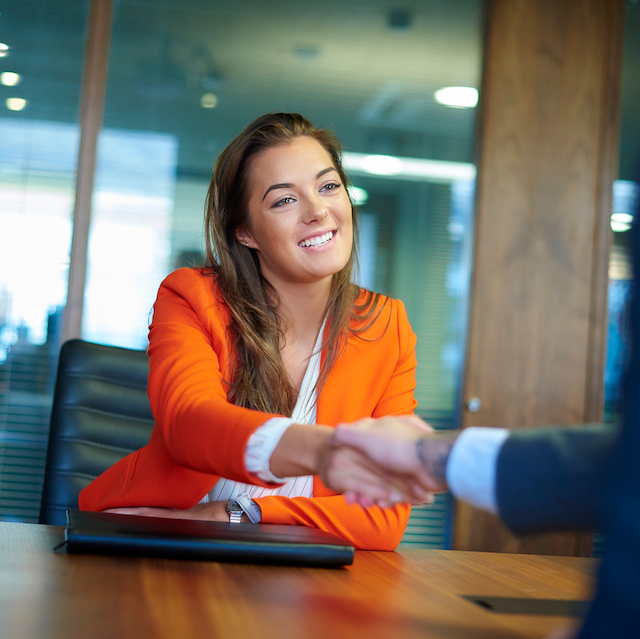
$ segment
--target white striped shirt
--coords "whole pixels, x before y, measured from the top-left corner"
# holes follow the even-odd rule
[[[276,483],[285,481],[284,485],[274,488],[268,488],[221,478],[199,503],[206,503],[216,501],[227,501],[243,493],[247,493],[253,498],[271,495],[280,495],[290,497],[313,497],[313,475],[283,479],[275,477],[270,471],[269,462],[272,453],[285,430],[293,423],[316,424],[317,394],[316,386],[319,378],[322,341],[326,318],[320,330],[304,376],[297,401],[292,414],[291,418],[280,417],[272,418],[259,427],[250,437],[245,452],[245,462],[247,469],[265,481]]]

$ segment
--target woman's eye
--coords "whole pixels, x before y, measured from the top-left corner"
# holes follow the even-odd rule
[[[325,185],[320,189],[323,190],[334,190],[340,187],[342,185],[341,184],[336,182],[332,182]]]
[[[273,207],[280,207],[294,201],[294,199],[290,197],[286,197],[279,200],[273,204]]]

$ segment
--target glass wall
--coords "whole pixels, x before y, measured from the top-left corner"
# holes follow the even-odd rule
[[[140,348],[146,347],[148,318],[159,283],[170,270],[202,261],[202,224],[205,195],[215,158],[237,133],[255,117],[269,111],[296,111],[336,133],[345,147],[345,165],[355,185],[363,223],[361,284],[405,301],[418,341],[418,412],[437,427],[448,428],[454,423],[464,349],[472,228],[475,109],[445,106],[434,99],[435,91],[448,86],[478,87],[481,59],[482,3],[477,0],[407,2],[402,10],[379,0],[308,2],[289,0],[220,3],[191,0],[179,3],[123,0],[117,4],[110,58],[104,126],[100,141],[83,334],[89,340]],[[433,507],[415,509],[404,543],[441,547],[447,544],[448,498],[441,496]]]
[[[0,518],[37,521],[62,314],[66,298],[79,131],[78,113],[86,24],[86,3],[79,0],[50,1],[24,0],[18,3],[2,3],[0,18]]]
[[[99,141],[83,320],[83,339],[144,350],[147,343],[147,326],[159,283],[174,268],[201,263],[204,199],[215,157],[244,126],[260,114],[274,110],[299,112],[337,134],[345,148],[345,166],[354,184],[362,220],[360,284],[404,301],[418,339],[418,412],[438,429],[457,424],[471,256],[475,110],[481,63],[482,0],[411,0],[399,6],[380,0],[275,1],[213,2],[209,0],[121,0],[115,3],[104,124]],[[41,145],[54,134],[56,176],[68,170],[68,185],[55,200],[51,186],[43,198],[48,216],[57,202],[66,231],[42,230],[49,242],[38,250],[39,257],[58,251],[57,271],[32,258],[35,243],[10,249],[30,258],[6,260],[8,265],[37,263],[45,274],[53,325],[65,296],[77,133],[76,122],[86,2],[65,2],[66,12],[55,13],[56,3],[26,2],[14,10],[15,31],[31,34],[32,44],[47,47],[50,73],[39,72],[48,82],[50,115],[38,111],[38,121],[48,133],[30,131],[30,144]],[[432,507],[414,509],[404,544],[440,547],[447,545],[450,498],[441,495]],[[77,43],[75,89],[72,97],[71,81],[53,86],[61,65],[51,54],[63,42]],[[20,116],[10,112],[12,136],[20,135],[20,119],[36,118],[37,99],[25,93],[30,105]],[[28,327],[30,349],[47,338],[41,321],[39,329]],[[17,303],[1,293],[0,310],[10,307],[20,327]],[[448,98],[435,93],[444,87],[467,87],[466,93]],[[31,172],[39,152],[32,146],[21,153]],[[8,60],[18,60],[17,40],[0,31],[12,48]],[[37,9],[48,8],[41,27]],[[33,73],[41,58],[32,53]],[[76,36],[67,32],[77,24]]]

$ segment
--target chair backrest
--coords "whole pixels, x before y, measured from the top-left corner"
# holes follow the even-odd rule
[[[65,510],[78,510],[78,493],[96,477],[129,453],[140,448],[148,443],[154,422],[147,395],[148,359],[146,352],[89,343],[79,340],[70,340],[61,347],[54,399],[39,523],[66,525]]]

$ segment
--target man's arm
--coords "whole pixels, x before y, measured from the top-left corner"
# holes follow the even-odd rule
[[[555,427],[515,430],[507,439],[498,457],[496,475],[496,493],[499,513],[504,522],[514,533],[519,534],[564,530],[583,530],[592,531],[601,529],[601,518],[605,505],[605,493],[610,461],[617,439],[617,429],[608,425],[596,424],[573,427]]]
[[[592,530],[598,528],[604,504],[603,492],[608,463],[616,440],[616,430],[606,425],[525,429],[511,432],[500,429],[469,428],[464,431],[421,432],[419,418],[411,417],[364,421],[350,427],[339,427],[330,439],[334,445],[351,447],[366,456],[383,472],[405,482],[405,494],[412,494],[415,502],[429,493],[449,489],[458,498],[500,515],[508,527],[517,534],[556,530]],[[370,499],[366,482],[352,476],[343,488],[352,500]]]

